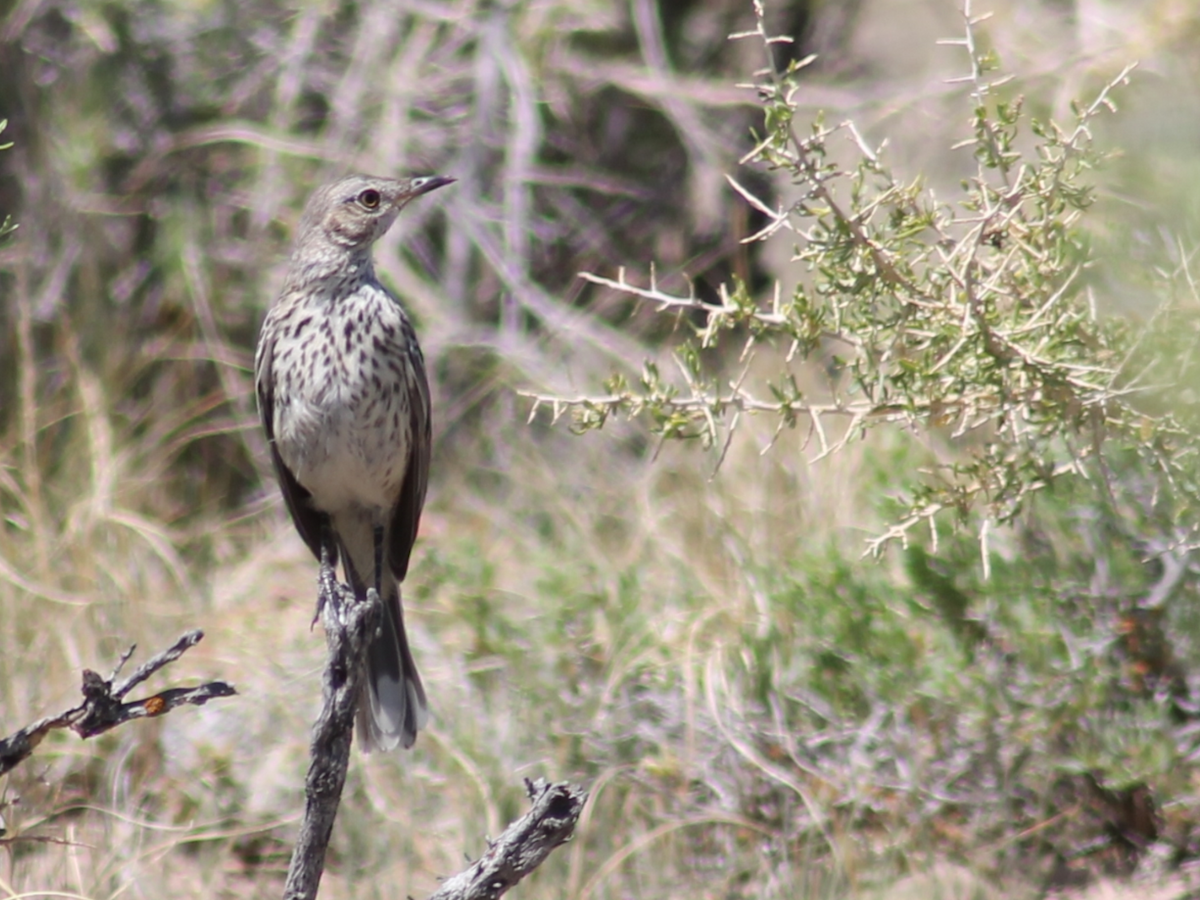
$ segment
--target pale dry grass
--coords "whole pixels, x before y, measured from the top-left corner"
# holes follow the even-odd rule
[[[757,454],[769,433],[752,427],[711,482],[712,458],[681,448],[665,448],[657,461],[628,459],[615,466],[605,445],[505,424],[501,488],[468,490],[444,478],[433,489],[421,550],[487,566],[488,574],[475,587],[453,580],[425,588],[420,565],[409,588],[410,630],[434,708],[433,726],[410,755],[355,760],[335,843],[327,896],[375,896],[369,885],[402,885],[415,895],[428,891],[520,809],[520,777],[588,777],[596,786],[589,826],[532,894],[558,895],[563,876],[588,896],[608,896],[606,880],[625,870],[654,894],[671,882],[657,861],[676,835],[613,831],[610,823],[641,811],[631,784],[662,766],[679,767],[679,777],[703,777],[704,759],[693,758],[688,747],[665,748],[630,771],[623,764],[589,774],[562,742],[570,732],[604,734],[619,725],[622,685],[647,664],[657,668],[677,657],[695,686],[730,634],[761,613],[750,584],[738,574],[747,554],[789,553],[808,535],[823,540],[830,522],[850,523],[849,497],[862,449],[823,464],[817,481],[793,456],[797,435],[784,436],[778,457]],[[250,549],[213,570],[191,568],[182,590],[167,570],[158,583],[114,597],[105,633],[80,626],[69,655],[60,651],[56,664],[10,678],[6,687],[31,691],[14,720],[32,719],[53,699],[71,696],[80,666],[100,667],[128,639],[152,650],[183,627],[204,627],[207,639],[168,672],[173,683],[223,677],[238,686],[239,697],[124,730],[110,739],[86,744],[57,739],[9,783],[22,804],[7,816],[15,833],[58,833],[79,847],[39,846],[9,858],[8,883],[87,896],[268,896],[274,893],[298,812],[309,724],[317,708],[324,641],[310,629],[316,567],[273,501],[264,516],[237,525],[237,541]],[[518,634],[496,636],[495,653],[481,653],[479,633],[461,617],[465,602],[495,604],[514,625],[554,615],[534,585],[546,578],[558,553],[591,574],[582,586],[600,596],[620,594],[622,572],[641,571],[640,591],[656,599],[626,634],[612,617],[593,611],[581,639],[603,675],[591,710],[547,709],[523,694],[559,650],[527,645]],[[70,628],[76,609],[40,611],[35,629],[44,639]],[[736,818],[707,812],[675,828],[736,827]],[[705,699],[693,689],[687,719],[704,718]],[[62,553],[93,553],[94,543],[63,540]],[[69,790],[55,786],[78,771],[94,774]],[[546,548],[546,521],[553,522],[555,550]],[[16,611],[22,602],[11,592],[5,608]],[[52,811],[53,820],[38,828],[33,820]]]

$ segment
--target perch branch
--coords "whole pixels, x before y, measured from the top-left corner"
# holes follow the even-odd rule
[[[356,712],[367,645],[382,621],[382,605],[374,589],[368,590],[365,601],[358,601],[350,587],[338,583],[327,549],[322,555],[318,607],[326,635],[328,656],[323,682],[324,705],[313,731],[310,766],[306,780],[306,806],[284,889],[284,900],[313,900],[316,896],[347,772]],[[495,900],[541,863],[553,849],[570,838],[587,796],[585,791],[569,784],[525,781],[533,806],[526,815],[509,826],[468,869],[446,880],[430,900]]]
[[[83,702],[56,715],[39,720],[0,741],[0,775],[4,774],[29,757],[49,732],[59,728],[71,728],[83,739],[91,738],[133,719],[162,715],[182,705],[203,705],[211,699],[237,694],[233,687],[222,681],[211,682],[194,688],[172,688],[146,698],[127,702],[122,700],[130,690],[179,657],[203,638],[203,631],[193,630],[181,636],[173,646],[151,658],[126,679],[114,686],[117,676],[134,651],[136,644],[122,655],[108,679],[93,671],[84,669],[82,680]]]
[[[324,706],[314,727],[310,751],[311,761],[306,780],[306,805],[284,888],[284,900],[314,900],[324,867],[326,853],[346,777],[357,703],[363,672],[360,661],[365,658],[367,645],[382,621],[382,604],[373,588],[368,590],[365,602],[358,602],[349,587],[338,583],[326,548],[322,555],[318,610],[326,635],[328,659],[323,679]]]

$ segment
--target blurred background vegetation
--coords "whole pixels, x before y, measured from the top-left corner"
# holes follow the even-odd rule
[[[775,421],[745,416],[723,460],[623,421],[585,438],[551,426],[517,392],[592,394],[607,376],[668,355],[695,322],[577,277],[580,270],[631,279],[712,301],[735,279],[761,304],[804,280],[794,235],[743,244],[768,221],[727,183],[725,174],[772,203],[793,201],[781,173],[739,163],[763,126],[761,44],[726,37],[756,25],[748,0],[311,2],[0,1],[0,114],[13,147],[0,152],[0,212],[20,224],[0,247],[0,729],[6,734],[72,699],[82,667],[105,670],[130,641],[151,652],[194,625],[209,635],[171,674],[234,681],[241,698],[131,727],[85,744],[60,736],[0,785],[0,892],[98,897],[266,897],[278,894],[299,810],[309,724],[318,705],[323,640],[309,631],[316,569],[288,524],[266,466],[249,374],[258,325],[278,286],[301,205],[313,186],[347,171],[450,173],[457,186],[409,210],[377,250],[378,267],[415,315],[435,380],[435,466],[406,606],[435,719],[411,754],[355,759],[323,896],[365,898],[427,893],[523,808],[523,775],[584,780],[593,794],[578,837],[519,890],[527,897],[1031,897],[1116,876],[1141,879],[1132,896],[1185,896],[1176,881],[1200,852],[1197,746],[1197,564],[1187,517],[1132,450],[1107,457],[1107,498],[1092,478],[1059,478],[982,546],[972,517],[862,560],[865,544],[906,508],[913,473],[971,451],[939,430],[879,429],[816,463],[801,428],[774,437]],[[1178,313],[1157,351],[1190,361],[1197,301],[1188,266],[1200,221],[1200,10],[1177,0],[1030,0],[1001,4],[976,33],[1038,117],[1065,121],[1131,61],[1140,63],[1114,114],[1094,124],[1098,149],[1114,152],[1070,238],[1093,260],[1082,281],[1104,319],[1136,329],[1169,302]],[[778,67],[818,54],[797,76],[796,121],[852,119],[900,180],[953,196],[976,162],[955,144],[973,133],[967,56],[936,41],[963,35],[961,11],[949,0],[780,0],[765,7]],[[700,355],[711,370],[737,370],[737,339]],[[1184,384],[1165,399],[1186,423],[1196,401]],[[796,377],[819,380],[838,362],[812,358]]]

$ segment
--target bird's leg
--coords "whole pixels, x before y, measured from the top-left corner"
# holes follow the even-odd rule
[[[377,595],[381,596],[381,576],[383,556],[383,551],[384,529],[382,525],[376,525],[373,527],[374,549],[374,585]]]
[[[310,628],[314,626],[321,617],[326,602],[337,596],[338,586],[333,558],[334,554],[333,540],[328,521],[324,521],[321,526],[319,587],[317,608],[313,619]]]

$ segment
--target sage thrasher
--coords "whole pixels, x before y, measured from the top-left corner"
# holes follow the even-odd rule
[[[423,358],[412,324],[398,301],[376,278],[371,249],[410,200],[454,181],[444,176],[403,179],[350,176],[316,190],[306,205],[282,292],[265,319],[255,359],[258,407],[283,495],[296,529],[323,565],[335,566],[340,554],[349,583],[360,599],[374,585],[385,606],[384,624],[367,648],[365,689],[359,700],[357,730],[364,750],[410,747],[428,718],[426,698],[405,634],[399,588],[407,572],[426,492],[431,449],[430,396]]]

